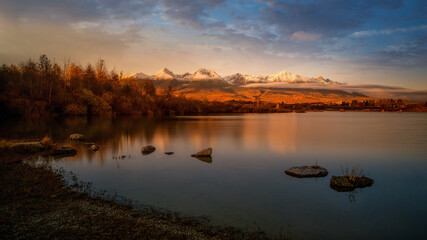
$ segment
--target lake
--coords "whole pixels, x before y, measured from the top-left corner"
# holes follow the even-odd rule
[[[88,140],[102,146],[98,152],[92,152],[83,145],[74,146],[79,151],[76,156],[56,160],[54,165],[77,174],[80,180],[92,182],[94,190],[105,190],[136,201],[142,204],[194,216],[206,216],[215,224],[240,228],[244,230],[264,230],[270,237],[280,233],[295,239],[424,239],[427,233],[427,113],[311,112],[305,113],[224,115],[218,116],[191,116],[156,119],[150,118],[123,117],[110,119],[90,118],[78,118],[43,121],[39,120],[16,121],[3,124],[1,128],[1,136],[15,138],[42,137],[46,134],[65,145],[70,145],[67,139],[71,133],[83,133]],[[331,175],[342,175],[342,168],[354,168],[362,169],[365,175],[375,180],[373,186],[349,192],[338,192],[330,188],[329,183]],[[285,175],[284,170],[293,166],[317,164],[328,169],[329,175],[323,178],[300,179]],[[189,155],[207,147],[213,147],[212,159],[202,161]],[[141,155],[141,147],[150,144],[158,149],[150,155]],[[173,151],[173,155],[164,155],[165,151]]]

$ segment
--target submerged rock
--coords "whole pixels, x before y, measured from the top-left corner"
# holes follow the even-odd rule
[[[14,143],[10,145],[9,150],[16,153],[23,153],[21,154],[34,153],[40,152],[44,150],[46,150],[41,142],[23,142],[21,143]]]
[[[193,157],[210,157],[212,154],[212,148],[206,148],[208,149],[204,149],[196,153],[191,155]]]
[[[97,151],[101,148],[97,145],[95,144],[92,145],[88,148],[93,151]]]
[[[308,166],[292,167],[286,170],[285,171],[286,174],[292,176],[301,178],[310,177],[324,177],[328,175],[328,171],[324,168],[319,166],[313,165],[315,166]]]
[[[173,152],[165,152],[166,155],[173,155],[175,153]]]
[[[150,145],[142,147],[141,151],[143,155],[147,155],[150,154],[156,150],[156,148],[154,146]]]
[[[357,188],[362,188],[370,186],[373,184],[374,180],[366,177],[359,177],[341,176],[332,176],[330,181],[330,185],[334,190],[339,191],[352,191]]]
[[[70,136],[70,140],[73,141],[83,141],[85,140],[85,136],[81,134],[71,134]]]
[[[77,150],[73,148],[67,147],[62,147],[60,148],[54,149],[51,155],[54,156],[75,156],[77,154]]]

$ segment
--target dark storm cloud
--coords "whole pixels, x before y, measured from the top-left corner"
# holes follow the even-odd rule
[[[282,34],[291,34],[295,32],[302,31],[310,33],[320,33],[324,35],[332,37],[344,35],[350,31],[361,28],[368,19],[374,16],[373,9],[377,8],[392,9],[398,8],[402,6],[402,0],[396,0],[358,1],[353,0],[345,1],[337,0],[315,1],[306,2],[304,1],[280,1],[260,0],[267,5],[261,9],[262,14],[260,19],[266,24],[276,26]]]
[[[424,67],[427,66],[427,34],[423,35],[407,42],[393,44],[393,45],[384,46],[381,50],[375,51],[368,53],[363,57],[355,61],[356,62],[361,65],[372,66],[379,66],[395,68],[395,67],[412,68]]]
[[[215,21],[214,23],[209,23],[206,19],[209,15],[207,11],[223,5],[225,4],[225,0],[162,0],[163,5],[165,9],[164,12],[166,18],[175,22],[182,25],[188,25],[195,28],[200,29],[206,27],[214,27],[223,26],[220,21]],[[209,25],[213,24],[215,25]]]
[[[105,19],[118,20],[136,20],[153,15],[158,12],[166,18],[176,23],[200,29],[203,27],[216,27],[223,26],[221,21],[207,21],[209,16],[208,11],[220,6],[224,6],[226,0],[162,0],[158,1],[154,0],[127,0],[123,1],[111,0],[77,0],[69,1],[47,0],[23,0],[19,1],[13,0],[5,0],[2,4],[0,11],[2,15],[16,20],[18,18],[27,18],[43,20],[51,20],[63,22],[100,21]]]
[[[66,1],[44,0],[32,1],[34,0],[22,0],[18,1],[14,0],[4,0],[0,9],[1,14],[4,16],[15,19],[20,18],[25,18],[56,21],[62,22],[93,21],[110,18],[111,19],[121,19],[130,18],[138,16],[139,17],[151,14],[152,10],[155,6],[157,1],[153,0],[135,1],[94,0],[80,0]]]

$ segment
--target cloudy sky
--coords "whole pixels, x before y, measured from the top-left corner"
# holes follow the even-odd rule
[[[310,77],[321,75],[336,81],[352,84],[378,84],[398,86],[421,90],[427,90],[427,0],[380,0],[358,1],[327,0],[323,1],[307,0],[159,0],[0,0],[0,63],[17,63],[30,57],[36,58],[41,54],[46,54],[57,62],[63,63],[66,58],[84,64],[104,58],[110,69],[122,70],[126,74],[141,72],[150,74],[165,66],[177,73],[194,72],[200,67],[210,68],[223,76],[239,72],[249,74],[273,74],[283,70]]]

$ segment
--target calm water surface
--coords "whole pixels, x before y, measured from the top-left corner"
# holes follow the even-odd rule
[[[42,136],[46,133],[69,145],[66,140],[70,133],[78,132],[87,136],[88,140],[101,145],[101,150],[95,153],[88,150],[83,146],[78,146],[78,156],[58,160],[56,164],[77,174],[81,180],[92,182],[95,189],[102,189],[153,206],[193,216],[207,216],[215,223],[250,230],[263,229],[271,236],[284,232],[296,239],[424,239],[427,232],[427,114],[413,113],[314,112],[302,114],[261,114],[183,117],[164,119],[130,118],[108,119],[71,119],[46,122],[35,121],[17,122],[3,125],[1,134],[15,137]],[[329,187],[330,175],[341,175],[341,168],[346,166],[362,169],[365,175],[375,180],[374,186],[349,193],[337,192]],[[315,179],[297,179],[284,174],[285,169],[293,166],[317,164],[329,169],[328,177]],[[212,161],[201,161],[189,155],[207,147],[213,147]],[[145,156],[141,155],[141,146],[153,144],[157,149],[153,154]],[[175,155],[165,156],[164,151],[174,151]],[[127,157],[119,160],[114,157],[123,155]]]

